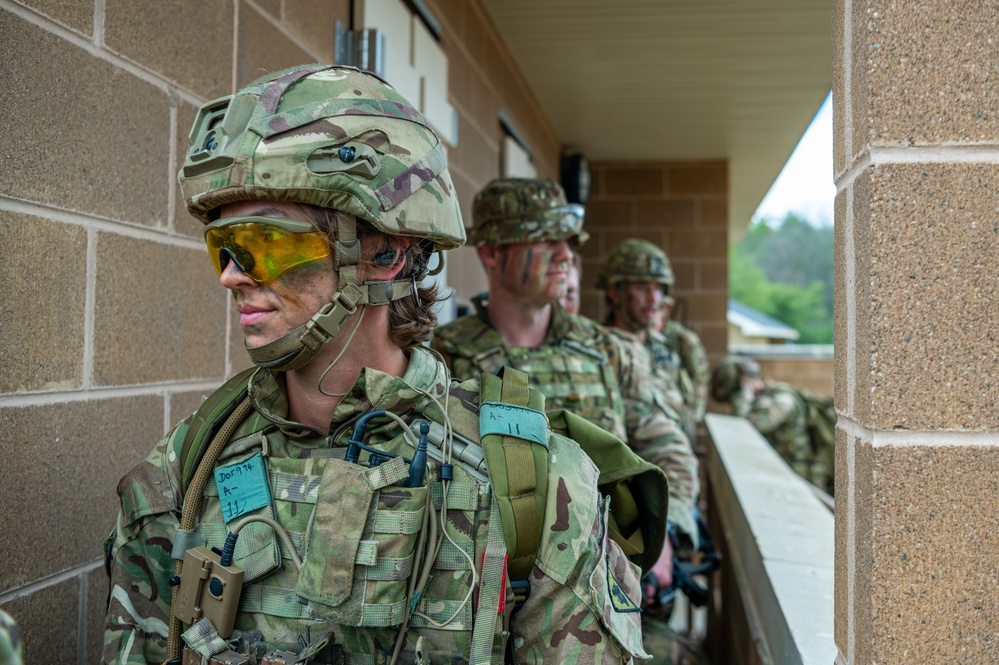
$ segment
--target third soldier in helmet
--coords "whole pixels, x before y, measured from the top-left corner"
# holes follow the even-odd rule
[[[649,349],[656,372],[678,390],[680,403],[676,409],[681,413],[686,431],[692,436],[706,411],[709,367],[705,350],[696,333],[677,322],[668,319],[675,300],[674,291],[675,279],[671,264],[665,252],[651,242],[634,238],[623,241],[607,258],[598,277],[597,288],[604,289],[609,311],[606,324],[637,335]],[[657,323],[666,320],[661,332]]]

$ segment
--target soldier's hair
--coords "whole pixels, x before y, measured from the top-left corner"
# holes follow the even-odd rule
[[[430,340],[438,324],[434,307],[442,298],[435,284],[427,288],[417,287],[418,300],[411,295],[389,303],[389,333],[391,341],[401,348],[407,350]],[[378,230],[363,220],[357,219],[357,232],[361,245],[361,264],[384,267],[397,265],[400,260],[405,263],[393,280],[402,281],[417,276],[424,271],[432,256],[429,247],[413,241],[405,251],[392,241],[393,237]],[[338,223],[341,219],[354,216],[338,210],[300,203],[299,205],[309,219],[334,242]]]
[[[604,291],[604,300],[607,311],[607,314],[605,318],[604,325],[611,327],[614,327],[615,321],[615,312],[616,306],[609,294],[609,290],[615,287],[618,291],[618,297],[621,298],[625,296],[621,293],[621,287],[623,283],[619,282],[608,286]]]

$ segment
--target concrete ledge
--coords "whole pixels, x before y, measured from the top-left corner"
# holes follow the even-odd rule
[[[707,471],[713,490],[711,506],[721,524],[729,560],[744,605],[743,609],[761,662],[765,664],[796,665],[830,665],[837,655],[833,632],[834,527],[832,514],[744,418],[711,414],[705,420],[713,442],[707,458]]]
[[[740,353],[750,355],[759,360],[792,360],[796,359],[809,360],[819,359],[832,360],[834,356],[834,347],[830,344],[787,344],[783,345],[747,344],[733,345],[728,349],[732,353]]]

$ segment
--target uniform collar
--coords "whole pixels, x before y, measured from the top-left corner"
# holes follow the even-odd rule
[[[364,368],[351,388],[333,412],[330,431],[334,431],[341,425],[372,409],[386,409],[398,414],[408,411],[429,400],[423,393],[427,392],[442,400],[448,384],[444,367],[431,352],[420,345],[410,350],[410,362],[403,377],[394,377],[384,372],[370,368]],[[303,428],[301,424],[288,420],[288,400],[278,373],[260,368],[251,377],[249,389],[255,408],[266,418],[282,427]]]

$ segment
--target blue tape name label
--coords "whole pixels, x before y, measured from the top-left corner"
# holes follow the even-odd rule
[[[270,504],[271,497],[262,455],[260,451],[246,460],[234,464],[218,467],[213,471],[224,518],[227,523],[236,518]]]
[[[504,436],[511,436],[535,442],[547,447],[547,420],[544,414],[532,409],[500,402],[486,402],[480,405],[480,436],[484,437],[491,434],[496,434]]]

